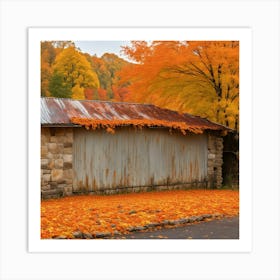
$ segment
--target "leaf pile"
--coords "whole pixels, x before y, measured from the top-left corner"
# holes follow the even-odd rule
[[[166,127],[170,129],[171,133],[172,129],[180,131],[185,136],[187,131],[192,132],[196,134],[200,134],[203,133],[203,129],[208,127],[189,125],[184,122],[178,122],[162,120],[139,119],[121,120],[109,120],[91,119],[75,117],[71,117],[71,122],[74,124],[78,124],[84,126],[88,130],[90,129],[94,130],[102,128],[106,129],[107,132],[113,134],[115,133],[115,128],[119,126],[124,126],[131,125],[136,128],[141,129],[144,127]]]
[[[239,192],[230,190],[179,190],[175,191],[170,191],[141,193],[121,194],[109,196],[87,195],[89,196],[76,196],[47,200],[41,202],[41,239],[53,238],[57,236],[64,236],[67,238],[73,238],[73,232],[78,231],[95,235],[104,232],[113,234],[117,232],[123,234],[128,233],[130,227],[140,227],[148,224],[162,222],[166,220],[177,220],[187,217],[208,214],[221,214],[227,216],[234,216],[239,214]]]

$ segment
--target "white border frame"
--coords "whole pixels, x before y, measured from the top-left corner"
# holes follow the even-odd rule
[[[131,1],[111,0],[55,0],[0,0],[0,131],[0,276],[0,280],[21,279],[35,280],[60,279],[119,279],[123,280],[138,279],[206,279],[221,280],[230,279],[279,280],[280,246],[279,238],[280,234],[279,145],[279,117],[280,109],[279,88],[280,10],[279,0],[147,0],[135,0]],[[253,62],[253,142],[247,147],[253,150],[253,189],[252,193],[253,211],[253,240],[251,253],[221,253],[131,254],[104,254],[86,253],[66,254],[44,253],[28,253],[27,241],[27,207],[28,203],[27,190],[27,167],[28,163],[27,144],[27,114],[28,110],[27,97],[27,28],[34,26],[40,27],[51,26],[85,27],[90,26],[151,26],[155,24],[159,26],[215,27],[248,27],[252,28]]]
[[[251,102],[252,98],[251,83],[252,58],[251,30],[247,28],[199,28],[169,27],[159,28],[155,27],[145,28],[29,28],[29,35],[29,160],[29,252],[36,252],[249,252],[251,248],[251,233],[252,209],[251,204],[252,196],[251,191],[252,177],[247,175],[252,173],[251,167],[252,149],[247,148],[252,141],[252,118]],[[40,187],[40,142],[40,42],[53,40],[91,41],[156,40],[233,40],[240,41],[240,142],[240,152],[242,161],[240,161],[240,238],[236,240],[48,240],[40,239]]]

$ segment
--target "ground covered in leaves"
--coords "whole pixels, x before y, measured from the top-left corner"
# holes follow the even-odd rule
[[[152,226],[159,227],[165,225],[175,226],[185,222],[194,222],[200,219],[210,219],[225,216],[235,216],[239,214],[239,192],[231,190],[180,190],[176,191],[171,191],[140,193],[123,194],[107,196],[94,195],[65,197],[65,198],[46,200],[41,202],[41,238],[45,239],[54,238],[93,238],[126,234],[135,230],[146,230]]]

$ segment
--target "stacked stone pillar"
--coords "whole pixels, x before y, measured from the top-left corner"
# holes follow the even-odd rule
[[[217,134],[218,135],[212,134],[208,134],[208,164],[207,162],[208,170],[208,182],[207,187],[210,188],[220,188],[222,185],[223,180],[222,175],[223,153],[223,138]]]
[[[70,195],[72,194],[73,175],[72,164],[73,131],[73,128],[66,128],[42,127],[41,130],[41,195],[43,199],[49,198],[53,198]]]

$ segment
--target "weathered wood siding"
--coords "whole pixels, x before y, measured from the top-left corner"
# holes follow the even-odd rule
[[[170,134],[167,129],[154,129],[148,128],[141,130],[132,128],[125,127],[117,129],[115,134],[110,134],[103,130],[89,131],[83,128],[78,128],[74,129],[73,153],[73,191],[91,192],[128,187],[150,186],[163,185],[174,185],[179,184],[205,181],[207,177],[207,136],[190,134],[185,136],[178,132]]]

